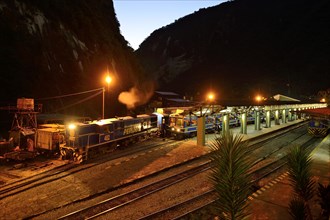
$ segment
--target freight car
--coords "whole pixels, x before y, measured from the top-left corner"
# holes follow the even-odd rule
[[[128,145],[157,135],[161,125],[158,123],[162,121],[161,115],[153,114],[149,115],[146,114],[142,115],[138,115],[134,117],[129,116],[116,118],[105,119],[83,123],[72,123],[66,127],[65,144],[60,146],[60,152],[63,159],[72,159],[77,162],[80,163],[101,153],[111,151],[121,146],[125,147]]]

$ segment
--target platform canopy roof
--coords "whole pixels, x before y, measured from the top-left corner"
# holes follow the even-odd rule
[[[278,101],[285,101],[296,102],[300,102],[300,100],[290,97],[279,94],[275,95],[274,94],[273,98]]]

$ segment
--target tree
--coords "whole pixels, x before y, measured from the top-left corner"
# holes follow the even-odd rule
[[[232,219],[243,219],[247,217],[249,213],[247,211],[247,198],[251,192],[251,175],[249,172],[252,163],[248,159],[248,142],[242,142],[242,135],[234,135],[231,133],[226,133],[218,138],[212,143],[211,147],[213,151],[210,157],[213,165],[212,172],[210,176],[211,181],[213,182],[214,188],[218,195],[218,199],[215,203],[215,208],[221,218]]]
[[[313,192],[314,182],[312,178],[311,169],[311,157],[306,149],[299,146],[295,146],[289,150],[288,157],[289,177],[290,183],[293,188],[294,194],[294,198],[290,204],[289,211],[291,215],[294,219],[298,219],[298,208],[295,212],[293,208],[298,206],[293,205],[300,201],[304,204],[299,206],[304,210],[300,210],[300,213],[306,213],[304,220],[305,219],[313,219],[310,208],[309,204],[309,200],[313,198]]]

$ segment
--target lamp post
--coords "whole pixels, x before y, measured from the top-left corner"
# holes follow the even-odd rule
[[[104,119],[104,115],[105,103],[105,89],[103,86],[102,91],[102,119]]]
[[[103,87],[102,90],[102,119],[106,118],[105,117],[105,113],[104,115],[105,109],[105,87]],[[109,86],[112,80],[112,79],[108,74],[105,79],[106,84],[107,83],[108,91],[109,93]]]

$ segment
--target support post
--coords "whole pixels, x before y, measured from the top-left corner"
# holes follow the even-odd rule
[[[224,135],[228,133],[229,131],[229,115],[227,114],[225,114],[223,118],[222,127],[222,134]]]
[[[255,110],[255,130],[260,130],[260,111],[259,110]]]
[[[279,125],[280,124],[279,117],[279,110],[275,110],[275,125]]]
[[[282,112],[282,123],[286,123],[287,122],[286,117],[286,109],[283,109]]]
[[[269,128],[271,127],[271,112],[272,111],[268,110],[266,112],[266,127]]]
[[[205,146],[205,116],[201,116],[197,118],[197,146]]]
[[[247,113],[244,111],[241,116],[241,133],[243,134],[247,134]]]
[[[105,89],[103,86],[102,91],[102,119],[104,119],[104,115],[105,103]]]
[[[291,109],[289,109],[288,114],[288,121],[292,121],[293,120],[292,115]]]

